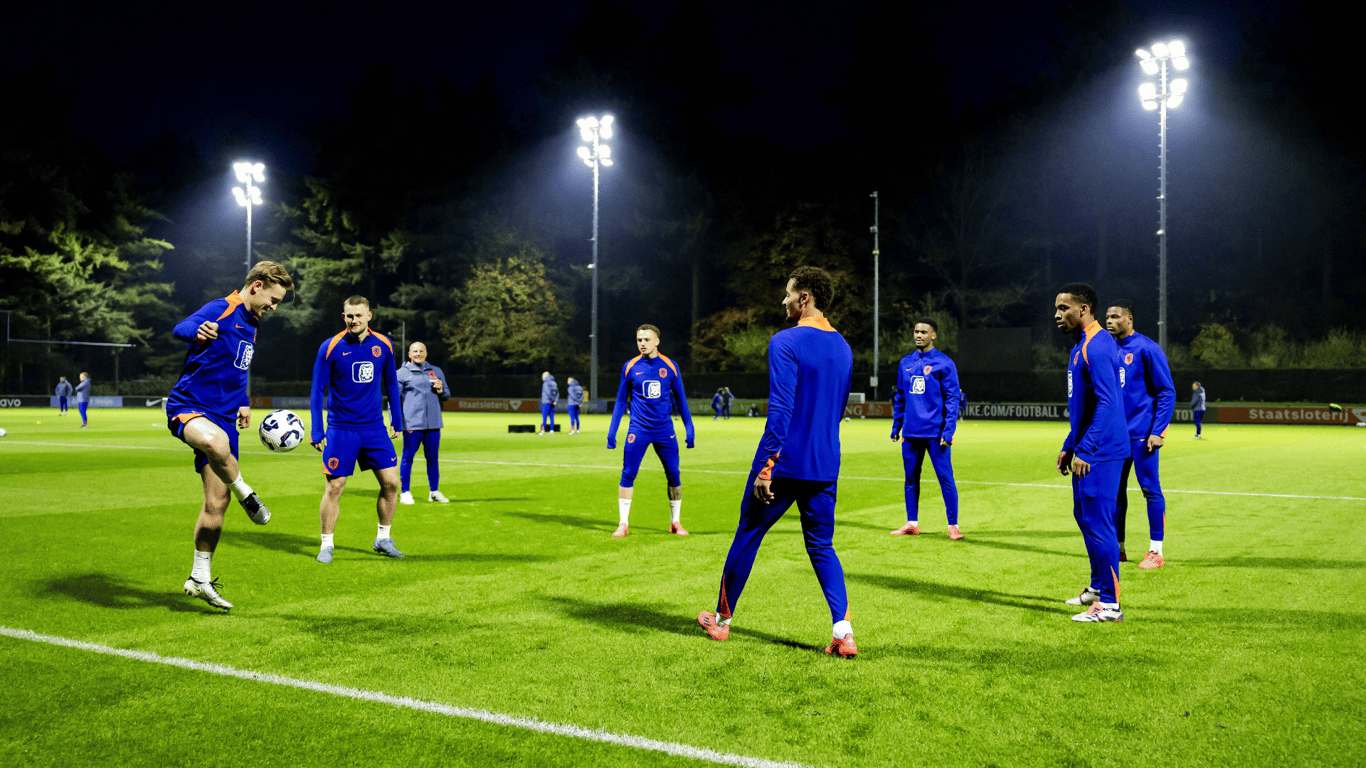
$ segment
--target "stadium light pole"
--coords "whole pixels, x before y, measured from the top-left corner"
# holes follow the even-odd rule
[[[873,340],[873,369],[870,383],[874,391],[874,401],[878,401],[879,333],[879,278],[880,274],[879,263],[879,207],[880,201],[877,190],[869,196],[874,199],[874,225],[869,229],[874,236],[873,252],[874,262],[874,297]]]
[[[254,183],[264,183],[264,167],[263,163],[238,162],[233,164],[237,180],[245,185],[245,190],[241,187],[234,187],[232,191],[238,204],[246,209],[246,270],[249,274],[251,268],[251,250],[252,210],[254,206],[263,204],[259,188]]]
[[[614,119],[610,114],[599,118],[591,116],[577,120],[582,139],[591,145],[578,147],[578,155],[593,172],[593,211],[592,244],[592,313],[590,340],[591,356],[590,387],[590,398],[600,398],[598,387],[598,223],[600,166],[612,166],[610,146],[601,141],[612,137],[612,126]]]
[[[1138,49],[1136,53],[1143,71],[1148,76],[1158,76],[1158,83],[1145,82],[1137,89],[1144,110],[1159,110],[1159,228],[1157,232],[1159,248],[1159,283],[1158,344],[1165,351],[1168,347],[1167,291],[1167,111],[1180,105],[1188,88],[1188,81],[1183,78],[1169,79],[1169,67],[1179,71],[1187,70],[1190,65],[1184,42],[1174,40],[1164,43],[1155,43],[1148,49]]]

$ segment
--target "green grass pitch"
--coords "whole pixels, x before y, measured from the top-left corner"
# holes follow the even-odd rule
[[[630,537],[612,540],[621,452],[604,449],[605,417],[586,417],[583,435],[508,435],[505,426],[534,416],[448,415],[441,486],[454,503],[400,506],[392,535],[409,557],[397,562],[371,554],[377,484],[369,474],[354,478],[344,497],[334,565],[316,564],[321,463],[307,444],[287,456],[266,453],[252,433],[242,435],[244,474],[274,511],[269,526],[255,527],[234,503],[213,567],[235,609],[226,616],[179,592],[191,566],[191,533],[201,496],[189,450],[168,434],[159,411],[93,409],[88,430],[74,417],[31,409],[0,412],[0,627],[709,749],[728,755],[821,766],[1348,765],[1363,763],[1366,702],[1366,488],[1361,476],[1366,429],[1211,425],[1200,442],[1174,426],[1161,465],[1169,505],[1166,568],[1121,572],[1124,624],[1076,625],[1063,601],[1084,586],[1088,568],[1065,480],[1052,469],[1064,424],[966,422],[954,447],[965,541],[947,539],[941,501],[928,470],[919,537],[888,536],[903,520],[900,457],[885,420],[846,422],[835,544],[846,571],[859,658],[826,657],[830,620],[791,513],[766,538],[727,643],[710,641],[694,619],[712,606],[762,419],[698,419],[697,449],[682,451],[685,538],[670,536],[662,471],[649,454],[637,485]],[[367,765],[699,765],[695,760],[0,636],[0,765]],[[1131,494],[1129,552],[1141,556],[1147,533],[1141,495]],[[424,499],[425,467],[418,461],[413,486]]]

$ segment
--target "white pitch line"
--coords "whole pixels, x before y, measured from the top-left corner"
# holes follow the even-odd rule
[[[229,666],[175,657],[164,657],[151,652],[122,649],[24,630],[0,626],[0,634],[12,638],[175,667],[245,680],[295,688],[456,718],[472,720],[560,736],[623,746],[724,765],[744,766],[748,768],[810,768],[801,764],[780,762],[712,750],[689,745],[522,717],[387,694],[378,692],[239,669]]]
[[[1196,490],[1164,489],[1162,493],[1312,500],[1366,501],[1366,497],[1285,494]],[[457,459],[443,459],[439,463],[582,469],[621,470],[619,465],[596,465]],[[176,446],[128,446],[14,441],[2,441],[0,445],[6,444],[51,447],[156,450],[185,450]],[[1070,490],[1070,485],[1051,484],[957,480],[957,484],[1056,489]],[[851,480],[905,483],[905,478],[896,478],[840,475],[840,480]],[[688,468],[688,472],[723,475],[748,476],[748,471],[693,469]],[[277,453],[253,450],[240,453],[264,455],[281,455]],[[648,471],[663,471],[659,468],[645,463],[640,469]],[[1127,488],[1128,493],[1140,493],[1141,489]],[[301,453],[295,456],[315,456],[315,454]],[[415,460],[425,461],[425,457],[415,457]]]

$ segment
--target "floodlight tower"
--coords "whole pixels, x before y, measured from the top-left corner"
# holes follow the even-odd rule
[[[591,145],[578,147],[578,155],[593,172],[593,216],[592,239],[592,313],[590,343],[591,351],[590,398],[600,398],[598,387],[598,233],[599,185],[600,166],[612,166],[610,146],[601,141],[612,137],[612,126],[614,119],[610,114],[599,118],[591,116],[577,120],[582,139]]]
[[[263,204],[260,189],[254,183],[264,183],[264,167],[263,163],[237,162],[232,165],[237,179],[245,185],[245,189],[238,187],[233,188],[234,197],[239,205],[246,208],[247,245],[246,250],[246,271],[250,272],[252,264],[252,238],[251,234],[252,226],[252,207]]]
[[[878,401],[879,335],[879,278],[880,274],[879,263],[880,252],[879,247],[879,209],[880,201],[877,190],[869,196],[874,199],[874,225],[869,229],[874,237],[874,241],[872,254],[874,258],[874,307],[873,330],[873,369],[870,383],[874,391],[874,401]]]
[[[1181,72],[1190,67],[1184,42],[1173,40],[1165,43],[1154,43],[1150,49],[1138,49],[1136,53],[1143,71],[1148,76],[1159,75],[1159,83],[1146,82],[1139,86],[1139,97],[1145,110],[1159,110],[1159,228],[1157,232],[1159,247],[1159,287],[1158,342],[1165,352],[1167,348],[1168,333],[1167,314],[1167,181],[1167,111],[1180,105],[1188,88],[1188,81],[1183,78],[1169,79],[1169,66]]]

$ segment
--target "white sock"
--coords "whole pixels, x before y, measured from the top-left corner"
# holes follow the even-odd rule
[[[911,525],[918,527],[918,520],[914,519],[908,520],[908,522]]]
[[[619,499],[619,525],[628,525],[629,515],[632,499]]]
[[[334,544],[334,534],[321,534],[321,542],[320,549],[326,549],[333,548]]]
[[[191,576],[193,580],[205,583],[211,581],[211,561],[213,556],[213,552],[202,552],[195,550]]]
[[[671,513],[671,523],[679,523],[681,514],[681,499],[679,500],[671,500],[669,501]]]
[[[1149,550],[1156,553],[1157,555],[1162,556],[1163,554],[1163,541],[1151,540]]]
[[[390,534],[390,530],[392,526],[378,525],[377,530],[376,541],[380,541],[386,539],[391,538]]]
[[[253,492],[250,486],[244,482],[240,473],[237,478],[232,482],[229,487],[234,496],[239,503]]]
[[[842,639],[847,635],[852,633],[852,626],[850,621],[846,620],[842,620],[833,624],[832,636],[836,638]]]
[[[718,625],[727,626],[731,625],[731,618],[722,618],[719,614],[715,614],[715,620]]]
[[[1100,606],[1105,609],[1116,610],[1120,610],[1120,604],[1117,602],[1112,603],[1108,603],[1100,602]]]

